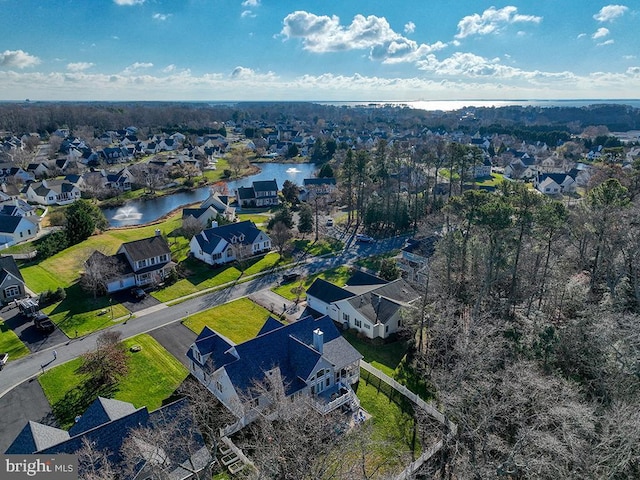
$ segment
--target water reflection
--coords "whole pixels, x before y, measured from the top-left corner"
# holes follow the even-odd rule
[[[110,225],[115,227],[140,225],[157,220],[178,208],[203,201],[210,196],[210,188],[208,186],[146,200],[137,200],[128,202],[123,207],[102,209]],[[260,173],[232,181],[226,182],[229,195],[235,195],[235,191],[239,186],[246,187],[251,185],[253,181],[276,179],[280,189],[285,180],[290,180],[301,187],[304,178],[309,178],[315,176],[316,166],[312,164],[267,163],[256,165],[261,169]]]

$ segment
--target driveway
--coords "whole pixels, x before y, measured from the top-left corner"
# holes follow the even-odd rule
[[[187,351],[194,342],[197,336],[196,334],[186,327],[180,322],[176,322],[151,331],[148,334],[156,340],[185,366],[189,369],[189,362],[186,356]]]
[[[120,303],[131,312],[135,313],[153,306],[161,304],[161,302],[148,294],[143,299],[135,299],[129,290],[123,290],[123,291],[111,293],[114,303]]]
[[[36,379],[33,378],[22,383],[0,398],[0,433],[0,453],[4,453],[29,420],[49,425],[56,426],[52,413],[51,408],[45,396],[39,383]]]
[[[37,330],[33,322],[19,312],[18,308],[9,308],[7,307],[0,312],[1,316],[4,320],[5,325],[12,329],[19,338],[27,347],[31,353],[37,352],[66,342],[70,339],[58,328],[55,328],[54,332],[46,333]]]

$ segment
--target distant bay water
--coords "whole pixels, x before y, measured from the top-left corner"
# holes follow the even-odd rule
[[[356,107],[381,107],[386,106],[401,107],[431,111],[454,111],[472,107],[481,108],[495,108],[511,106],[518,106],[525,107],[529,106],[538,107],[583,107],[593,105],[604,104],[627,105],[636,108],[640,108],[640,99],[586,99],[564,100],[538,100],[422,100],[403,102],[395,102],[373,101],[369,102],[357,101],[324,101],[312,102],[317,104],[326,105]]]

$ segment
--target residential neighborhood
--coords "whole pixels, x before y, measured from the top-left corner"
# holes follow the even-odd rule
[[[360,441],[372,478],[414,478],[418,471],[446,471],[447,438],[468,452],[468,440],[457,435],[466,428],[470,393],[459,388],[468,381],[496,407],[513,393],[486,390],[490,378],[533,395],[550,381],[569,405],[589,402],[576,393],[570,354],[558,342],[591,338],[578,320],[592,302],[623,317],[609,332],[632,327],[637,305],[634,204],[638,190],[638,140],[587,126],[579,131],[546,132],[491,127],[489,112],[479,110],[424,119],[418,125],[399,108],[354,107],[350,121],[342,120],[338,109],[319,107],[315,116],[270,116],[249,105],[245,113],[181,131],[173,125],[157,131],[144,124],[88,129],[64,126],[44,132],[2,132],[0,182],[0,318],[0,409],[6,412],[0,444],[8,454],[76,454],[84,458],[100,458],[122,478],[257,478],[280,462],[296,462],[296,452],[278,454],[267,438],[293,438],[296,445],[314,445],[306,465],[358,468],[334,452],[355,450]],[[187,449],[154,442],[176,429],[175,421],[188,428]],[[627,362],[633,355],[632,335],[608,334]],[[535,399],[546,414],[564,423],[566,411],[554,411],[541,392]],[[631,383],[628,371],[608,364],[614,353],[602,346],[601,362]],[[535,426],[556,439],[553,421]],[[507,444],[510,440],[500,421],[493,427]],[[40,399],[24,408],[16,408],[21,397]],[[153,219],[144,221],[146,208],[155,210]],[[315,438],[324,430],[325,443]]]

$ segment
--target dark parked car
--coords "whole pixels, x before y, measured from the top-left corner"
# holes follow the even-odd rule
[[[136,287],[131,290],[131,293],[134,298],[139,300],[145,298],[147,294],[146,293],[142,288]]]
[[[48,333],[52,332],[55,328],[55,325],[47,315],[41,313],[34,317],[34,322],[36,329]]]
[[[300,274],[291,272],[283,275],[282,279],[282,283],[286,283],[291,282],[299,278],[300,276]]]

